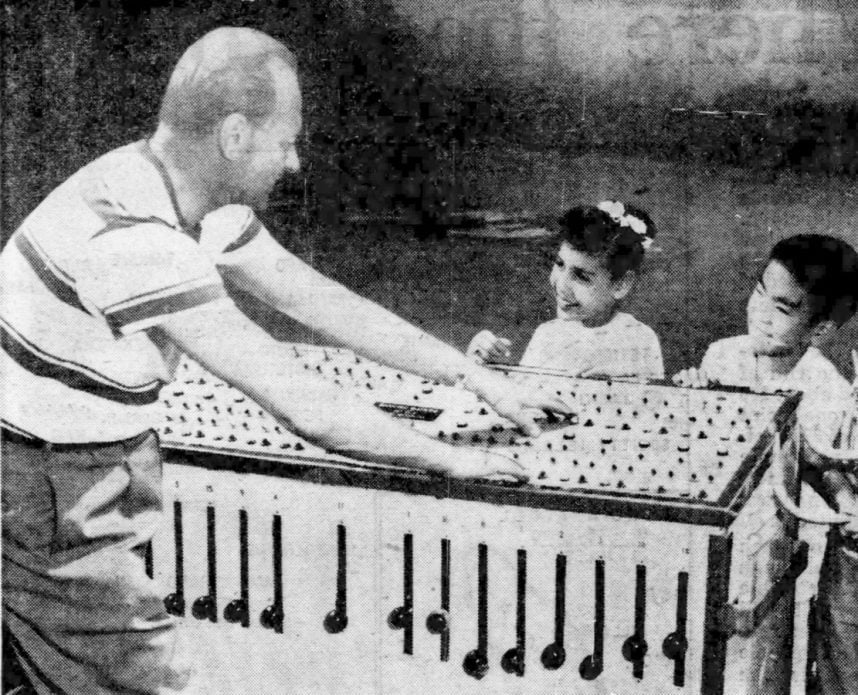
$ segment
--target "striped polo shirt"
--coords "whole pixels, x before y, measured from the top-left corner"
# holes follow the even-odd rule
[[[59,443],[113,441],[133,436],[157,424],[157,404],[160,388],[171,380],[179,355],[177,349],[145,331],[168,317],[213,303],[229,301],[218,268],[242,263],[270,235],[246,206],[230,205],[208,214],[195,229],[184,224],[166,171],[144,141],[116,149],[84,167],[58,187],[27,217],[0,254],[0,311],[2,398],[2,425],[21,434]]]

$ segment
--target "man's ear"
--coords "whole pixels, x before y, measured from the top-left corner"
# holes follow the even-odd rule
[[[612,281],[612,295],[616,301],[624,299],[630,292],[633,286],[637,276],[636,272],[630,270],[625,273],[625,275],[618,279]]]
[[[811,344],[818,348],[823,347],[833,339],[838,327],[836,322],[830,319],[826,319],[818,322],[812,329],[811,340]]]
[[[252,137],[252,129],[246,117],[240,113],[231,113],[221,123],[219,131],[219,144],[221,155],[229,161],[235,161],[249,151]]]

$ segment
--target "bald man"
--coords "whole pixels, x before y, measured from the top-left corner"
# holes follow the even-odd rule
[[[163,99],[157,130],[150,139],[114,150],[84,167],[51,193],[25,220],[0,255],[3,406],[3,616],[23,665],[39,693],[157,693],[205,691],[176,646],[173,621],[164,610],[161,590],[145,574],[143,552],[161,520],[161,462],[156,435],[158,390],[172,379],[178,357],[183,351],[253,398],[291,429],[328,450],[365,460],[425,469],[460,477],[504,474],[526,479],[517,463],[492,452],[452,448],[422,436],[293,365],[284,347],[238,311],[224,290],[223,275],[292,318],[372,359],[446,383],[459,382],[531,433],[538,433],[531,408],[567,412],[567,405],[542,393],[517,390],[504,378],[472,363],[462,354],[316,272],[278,245],[254,215],[283,173],[299,169],[296,141],[301,129],[301,100],[294,57],[284,46],[262,33],[245,29],[217,29],[190,47],[177,64]]]

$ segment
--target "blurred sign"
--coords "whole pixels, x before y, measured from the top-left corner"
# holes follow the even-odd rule
[[[430,49],[439,60],[503,75],[529,73],[580,74],[598,80],[614,79],[643,69],[689,85],[696,94],[764,80],[776,87],[788,88],[806,82],[824,98],[834,99],[850,91],[854,82],[847,74],[858,57],[858,9],[846,3],[815,3],[816,10],[796,1],[779,3],[744,1],[726,4],[718,2],[651,2],[540,0],[446,0],[397,0],[398,10],[425,31]]]

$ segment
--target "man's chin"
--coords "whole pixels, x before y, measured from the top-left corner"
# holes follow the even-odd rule
[[[245,204],[250,207],[255,211],[262,212],[269,208],[270,195],[267,194],[263,196],[259,195],[251,197]]]
[[[256,211],[264,211],[268,208],[271,192],[270,190],[265,192],[258,192],[243,190],[235,194],[230,202],[234,204],[244,205],[249,207]]]

